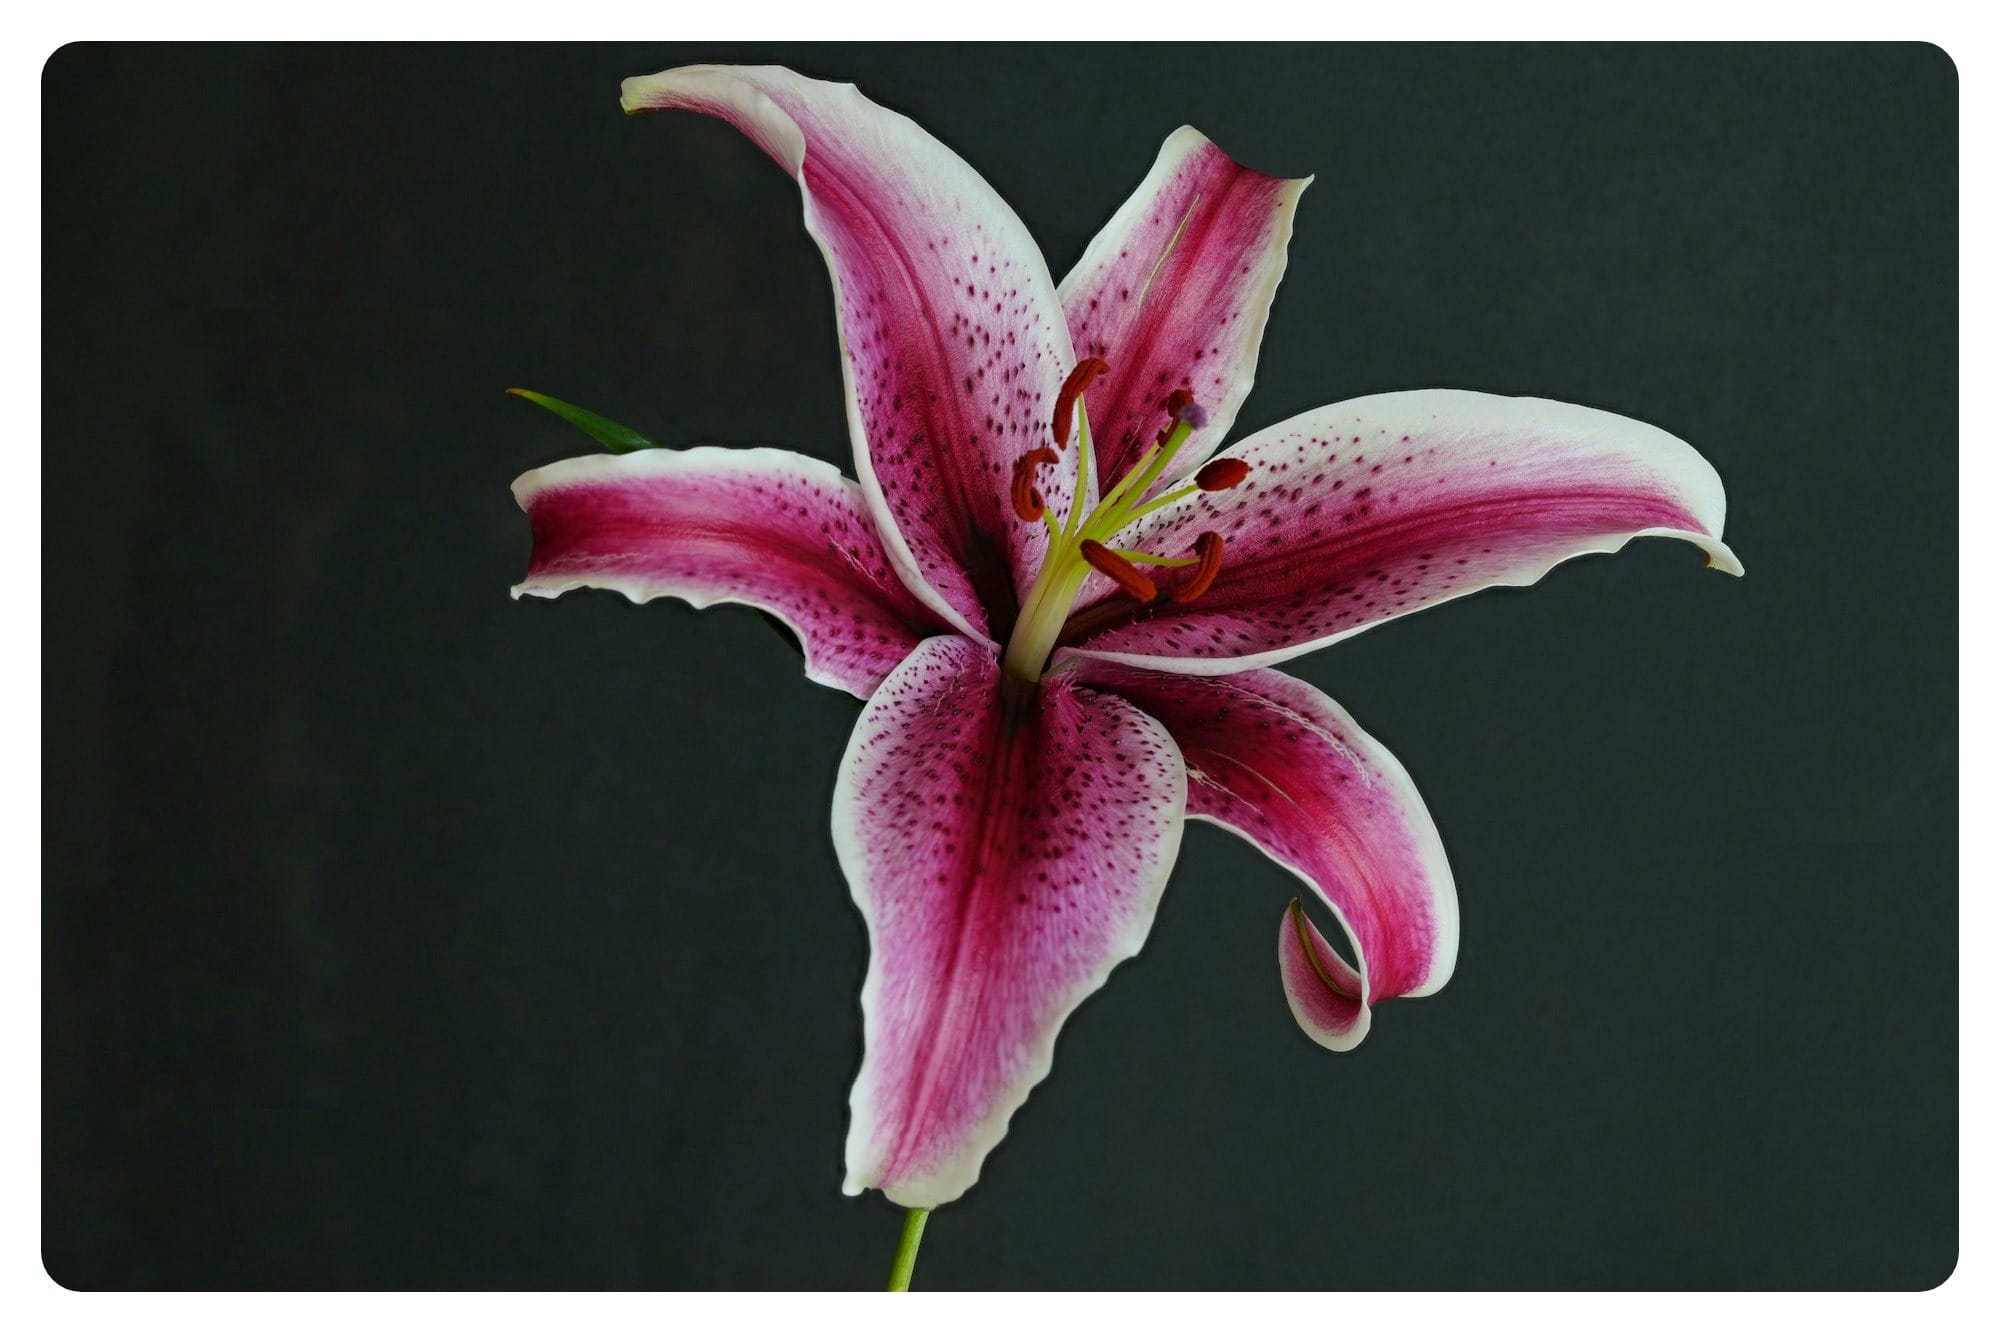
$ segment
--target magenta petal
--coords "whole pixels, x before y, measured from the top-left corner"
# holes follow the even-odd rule
[[[1714,567],[1740,575],[1741,567],[1722,540],[1725,494],[1715,471],[1691,446],[1659,429],[1613,414],[1566,403],[1447,390],[1379,394],[1315,410],[1259,433],[1224,452],[1251,465],[1248,479],[1228,491],[1197,494],[1155,513],[1118,537],[1121,545],[1172,554],[1191,548],[1198,534],[1213,530],[1226,542],[1221,571],[1208,593],[1183,606],[1164,598],[1147,609],[1119,605],[1107,580],[1086,585],[1079,605],[1099,604],[1079,645],[1089,655],[1171,671],[1222,673],[1279,662],[1405,614],[1490,586],[1532,584],[1559,562],[1586,553],[1615,551],[1637,536],[1672,536],[1698,545]]]
[[[1180,842],[1186,786],[1181,760],[1163,728],[1128,703],[1055,677],[1034,685],[1002,677],[990,648],[954,636],[924,642],[869,700],[850,742],[834,797],[834,837],[839,858],[868,927],[872,954],[863,994],[866,1050],[851,1100],[847,1191],[876,1187],[904,1206],[934,1207],[964,1193],[1033,1085],[1047,1075],[1061,1022],[1144,942]]]
[[[1191,473],[1225,438],[1250,387],[1270,305],[1283,273],[1296,203],[1310,179],[1281,179],[1242,167],[1197,131],[1184,126],[1168,137],[1150,173],[1094,240],[1059,290],[1077,353],[1105,358],[1112,370],[1088,398],[1099,477],[1113,480],[1132,467],[1165,422],[1161,401],[1175,387],[1188,387],[1206,412],[1206,422],[1189,437],[1159,485]]]
[[[1188,773],[1188,814],[1232,829],[1299,876],[1332,911],[1355,945],[1360,968],[1350,970],[1305,921],[1288,916],[1280,935],[1281,972],[1294,1014],[1309,1036],[1334,1049],[1351,1048],[1366,1031],[1367,1005],[1391,996],[1430,994],[1447,981],[1457,956],[1458,912],[1452,877],[1435,825],[1407,773],[1391,754],[1318,689],[1278,671],[1258,670],[1222,677],[1164,673],[1077,660],[1080,683],[1113,692],[1162,722],[1184,755]]]
[[[515,498],[529,517],[534,541],[528,574],[513,593],[552,597],[579,586],[615,590],[636,602],[672,595],[698,607],[740,601],[782,618],[802,641],[809,678],[865,697],[922,639],[943,629],[939,617],[911,594],[892,569],[857,485],[826,463],[781,450],[702,448],[582,456],[531,471],[514,482]]]
[[[1004,636],[1039,566],[1048,537],[1042,525],[1017,520],[1009,499],[1014,460],[1047,442],[1054,398],[1073,361],[1067,329],[1043,258],[1018,217],[974,170],[908,118],[876,105],[850,85],[815,81],[778,67],[696,66],[624,81],[626,110],[681,108],[723,118],[750,138],[799,181],[807,225],[832,270],[857,471],[898,567],[921,596],[972,636]],[[1065,512],[1075,477],[1074,450],[1039,475],[1039,489],[1058,514]]]

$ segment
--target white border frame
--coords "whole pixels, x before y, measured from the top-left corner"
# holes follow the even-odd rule
[[[1351,1327],[1421,1328],[1520,1322],[1541,1330],[1683,1333],[1690,1321],[1809,1323],[1817,1333],[1877,1333],[1889,1322],[1921,1321],[1927,1332],[1985,1324],[1994,1302],[1995,1149],[1980,1130],[1995,1123],[1994,1060],[1980,1015],[1992,1001],[1965,986],[1965,950],[1960,944],[1960,1266],[1940,1290],[1921,1294],[1207,1294],[936,1297],[882,1305],[859,1296],[667,1294],[77,1294],[58,1287],[41,1267],[40,645],[19,628],[6,667],[4,839],[8,909],[4,1067],[11,1074],[0,1167],[0,1285],[11,1326],[41,1330],[203,1329],[204,1333],[347,1333],[356,1322],[391,1329],[477,1324],[483,1333],[577,1325],[597,1332],[719,1325],[749,1317],[810,1321],[812,1328],[1000,1327],[1028,1320],[1208,1327],[1287,1316]],[[9,24],[5,179],[12,194],[0,298],[11,366],[36,365],[35,438],[39,444],[41,66],[73,39],[589,39],[670,31],[675,40],[987,38],[993,11],[895,4],[712,6],[693,13],[675,3],[500,3],[471,8],[362,0],[302,10],[203,0],[161,6],[102,0],[61,11],[26,6]],[[1927,40],[1942,46],[1961,71],[1961,236],[1985,237],[1963,220],[1992,216],[1992,59],[1970,7],[1945,3],[1781,5],[1759,0],[1685,0],[1670,9],[1534,1],[1298,9],[1286,4],[1246,20],[1246,6],[1100,5],[1010,0],[1005,9],[1025,38],[1164,38],[1187,53],[1186,77],[1199,78],[1202,40],[1490,40]],[[1995,735],[1995,707],[1977,690],[1961,694],[1960,880],[1982,890],[1960,898],[1960,940],[1997,939],[1993,850],[1965,835],[1990,820],[1997,788],[1986,755]],[[1990,680],[1995,668],[1991,547],[1964,542],[1969,517],[1960,498],[1960,680]],[[1961,385],[1992,375],[1995,260],[1988,245],[1960,245]],[[1961,497],[1995,489],[1994,422],[1961,390],[1961,439]],[[41,506],[26,511],[36,620],[41,606]],[[34,491],[40,493],[40,448],[25,453]],[[1367,1201],[1355,1200],[1355,1225],[1366,1226]]]

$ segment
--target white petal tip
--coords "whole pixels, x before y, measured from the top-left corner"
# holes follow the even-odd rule
[[[666,82],[671,71],[664,71],[652,75],[627,77],[620,82],[620,107],[627,114],[633,114],[650,109]]]
[[[1743,577],[1745,573],[1744,566],[1729,547],[1718,541],[1703,546],[1708,558],[1708,567],[1734,577]]]
[[[1437,994],[1446,987],[1455,972],[1456,956],[1456,946],[1454,941],[1453,950],[1454,956],[1446,962],[1420,985],[1404,992],[1402,998],[1423,998]]]
[[[1744,574],[1744,567],[1731,548],[1719,539],[1708,535],[1704,532],[1676,527],[1657,527],[1639,530],[1611,545],[1598,548],[1602,552],[1614,551],[1622,548],[1625,543],[1638,538],[1666,538],[1688,542],[1701,551],[1706,559],[1707,567],[1729,575],[1740,577]]]
[[[686,105],[682,98],[704,89],[718,93],[738,71],[726,66],[708,65],[684,65],[662,70],[652,74],[625,78],[620,84],[620,105],[627,114]]]
[[[1357,1035],[1353,1034],[1342,1037],[1334,1037],[1315,1030],[1309,1030],[1308,1034],[1316,1044],[1326,1050],[1339,1054],[1349,1053],[1358,1048],[1366,1034],[1365,1030]]]
[[[1372,1008],[1364,1009],[1356,1023],[1344,1030],[1334,1030],[1313,1021],[1304,1015],[1293,1005],[1293,1015],[1303,1033],[1317,1045],[1334,1053],[1346,1053],[1354,1050],[1363,1042],[1372,1025]]]

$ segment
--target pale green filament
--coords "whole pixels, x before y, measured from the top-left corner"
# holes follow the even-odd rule
[[[1131,473],[1126,480],[1131,484],[1121,486],[1118,496],[1118,506],[1115,511],[1094,516],[1107,535],[1122,529],[1131,519],[1130,506],[1139,503],[1171,462],[1178,449],[1193,429],[1187,422],[1178,422],[1164,444],[1149,452],[1150,463],[1142,459],[1143,469],[1135,467],[1133,471],[1138,477],[1137,482],[1131,482]]]
[[[1174,567],[1185,567],[1200,564],[1199,557],[1170,557],[1137,550],[1114,548],[1114,553],[1135,564]]]
[[[1082,497],[1088,494],[1092,448],[1087,413],[1080,398],[1077,404],[1079,454],[1076,487],[1069,515],[1060,525],[1046,512],[1043,517],[1050,531],[1050,542],[1041,568],[1027,596],[1001,663],[1007,673],[1029,681],[1038,680],[1091,566],[1082,558],[1081,547],[1086,539],[1103,543],[1137,518],[1194,493],[1199,488],[1190,484],[1142,505],[1146,493],[1169,466],[1193,428],[1187,421],[1177,421],[1165,441],[1151,447],[1131,470],[1086,514],[1082,514]],[[1121,549],[1119,554],[1138,563],[1181,566],[1198,562]]]
[[[1124,526],[1162,508],[1198,493],[1200,489],[1200,485],[1191,483],[1185,486],[1166,493],[1144,505],[1120,516],[1120,527]]]
[[[1094,450],[1086,413],[1079,395],[1078,406],[1079,434],[1078,443],[1079,452],[1077,477],[1072,506],[1064,526],[1062,536],[1072,535],[1076,525],[1080,525],[1083,515],[1082,504],[1074,502],[1090,492],[1091,484],[1091,474]]]
[[[1107,514],[1115,510],[1135,484],[1149,468],[1160,452],[1161,446],[1156,443],[1149,448],[1119,482],[1115,484],[1112,490],[1102,497],[1093,516],[1100,513]]]

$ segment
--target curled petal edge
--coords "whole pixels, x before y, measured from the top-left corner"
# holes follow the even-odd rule
[[[753,606],[781,620],[799,640],[809,680],[864,697],[926,637],[943,629],[937,617],[911,594],[892,569],[858,487],[827,463],[782,449],[699,447],[685,450],[659,449],[575,457],[524,473],[513,485],[514,497],[529,518],[534,540],[528,573],[511,595],[553,598],[585,586],[618,592],[636,605],[669,596],[698,609],[731,602]]]

